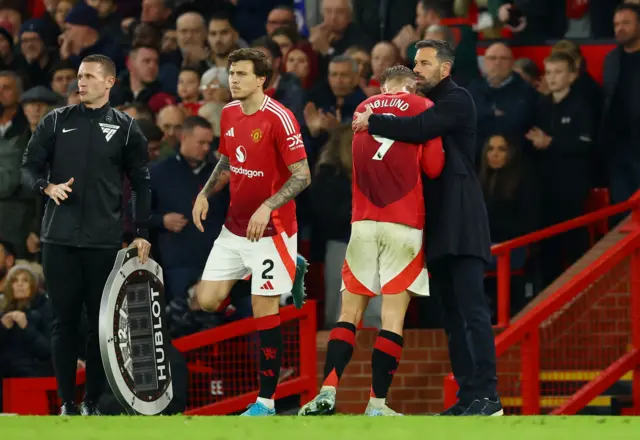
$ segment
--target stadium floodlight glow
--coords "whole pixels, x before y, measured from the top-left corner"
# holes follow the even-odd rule
[[[100,309],[99,328],[99,337],[102,360],[108,382],[118,401],[130,414],[153,415],[160,414],[170,403],[173,396],[170,364],[166,347],[170,343],[164,325],[165,321],[165,309],[163,275],[162,270],[158,263],[150,258],[142,265],[137,258],[137,249],[130,248],[119,251],[103,292]]]

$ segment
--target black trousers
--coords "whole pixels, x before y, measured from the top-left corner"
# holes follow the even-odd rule
[[[488,397],[494,399],[497,395],[496,355],[490,315],[484,292],[484,262],[481,258],[461,256],[450,256],[435,260],[428,265],[432,277],[431,282],[434,292],[440,299],[443,311],[443,319],[444,329],[448,337],[448,347],[453,373],[460,389],[458,397],[461,402],[469,404],[475,399]]]
[[[76,400],[75,384],[76,368],[79,351],[80,338],[86,338],[86,378],[85,399],[97,403],[104,388],[106,379],[102,364],[98,336],[99,312],[102,293],[119,249],[78,248],[44,243],[42,248],[43,266],[47,290],[52,303],[53,315],[52,343],[53,361],[58,387],[58,393],[63,402],[71,402]],[[88,331],[86,335],[79,332],[83,304],[86,308]]]

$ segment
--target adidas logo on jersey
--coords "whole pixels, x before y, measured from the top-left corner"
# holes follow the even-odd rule
[[[106,141],[109,142],[110,140],[114,135],[120,127],[116,125],[109,124],[103,123],[99,123],[103,133],[105,134]]]
[[[230,137],[234,137],[234,128],[231,128],[231,129],[227,131],[225,135]]]
[[[270,281],[266,281],[268,282],[264,283],[260,289],[261,290],[274,290],[274,288]]]

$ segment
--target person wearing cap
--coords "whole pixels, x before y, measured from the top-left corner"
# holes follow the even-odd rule
[[[33,133],[41,119],[52,109],[63,104],[64,103],[61,97],[46,87],[42,86],[36,86],[23,93],[20,102],[24,113],[29,125],[30,132]]]
[[[45,116],[37,126],[28,144],[21,167],[22,183],[37,194],[48,196],[41,229],[42,259],[48,293],[52,302],[54,324],[51,341],[59,396],[62,402],[61,415],[78,415],[78,409],[75,405],[76,387],[77,336],[84,304],[86,310],[88,327],[86,357],[87,370],[85,394],[80,411],[83,415],[99,415],[97,403],[106,383],[98,339],[99,312],[102,293],[118,252],[122,248],[123,220],[122,204],[124,175],[130,183],[133,203],[132,208],[135,238],[130,246],[137,248],[138,258],[143,264],[147,259],[150,249],[147,226],[150,215],[151,198],[148,163],[147,142],[134,118],[109,106],[109,93],[115,82],[116,69],[112,60],[103,55],[90,55],[82,60],[77,74],[81,103],[56,109]]]
[[[94,54],[102,54],[112,59],[116,66],[118,72],[125,68],[124,63],[124,55],[119,46],[112,41],[106,38],[100,38],[100,19],[97,10],[82,1],[72,8],[65,18],[65,29],[60,38],[60,59],[68,59],[78,66],[84,57]]]
[[[49,35],[44,21],[40,19],[30,19],[23,23],[19,32],[19,40],[20,50],[22,57],[19,70],[25,81],[24,85],[26,89],[39,85],[49,85],[50,81],[50,72],[52,67],[57,61],[57,55],[49,51],[47,43],[53,39]]]

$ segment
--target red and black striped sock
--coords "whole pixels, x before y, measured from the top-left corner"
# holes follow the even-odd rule
[[[279,315],[272,315],[256,319],[256,326],[259,334],[260,344],[260,357],[259,366],[260,370],[259,397],[267,399],[273,399],[274,397],[279,377],[282,359],[282,347],[283,343]]]
[[[386,398],[386,396],[401,358],[403,342],[403,337],[395,333],[385,330],[381,330],[375,343],[372,355],[372,380],[371,397],[378,398]]]
[[[346,322],[338,322],[331,332],[327,350],[327,356],[325,361],[323,386],[328,386],[337,387],[339,380],[350,360],[353,353],[355,342],[355,336],[356,328],[354,324]]]

